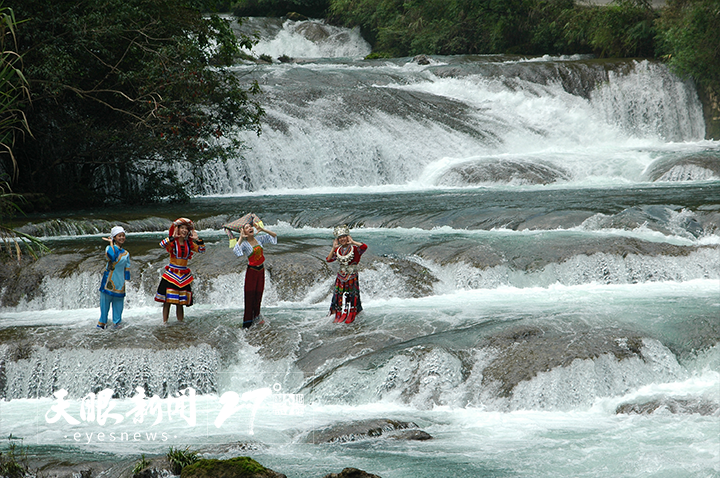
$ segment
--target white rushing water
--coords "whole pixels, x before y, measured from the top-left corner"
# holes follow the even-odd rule
[[[269,119],[261,136],[245,135],[241,137],[250,148],[235,160],[206,169],[202,189],[207,193],[236,193],[246,191],[281,191],[287,189],[390,186],[406,186],[421,190],[438,186],[467,186],[464,179],[450,173],[457,167],[496,171],[500,164],[512,168],[540,168],[547,174],[539,179],[516,173],[477,178],[479,184],[531,185],[553,183],[576,185],[606,185],[646,180],[643,172],[657,160],[674,153],[691,154],[717,148],[715,143],[704,141],[703,111],[692,86],[676,79],[664,66],[647,62],[636,63],[630,71],[622,74],[611,72],[606,80],[584,96],[569,93],[559,81],[538,80],[484,73],[455,76],[429,66],[422,70],[409,60],[407,66],[392,63],[271,65],[259,74],[271,101],[266,107]],[[284,94],[302,79],[318,75],[338,76],[338,84],[322,82],[311,88]],[[715,179],[718,173],[696,166],[668,173],[667,179],[684,175],[697,179]],[[359,89],[348,89],[345,84],[359,82]]]

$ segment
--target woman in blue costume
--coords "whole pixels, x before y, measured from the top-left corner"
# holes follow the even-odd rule
[[[113,311],[113,329],[121,326],[125,295],[125,281],[130,279],[130,257],[128,252],[123,249],[126,238],[126,234],[122,226],[114,226],[111,231],[110,237],[102,237],[111,244],[106,247],[105,254],[108,262],[100,284],[100,303],[101,315],[96,328],[104,329],[107,325],[109,311],[111,306]]]

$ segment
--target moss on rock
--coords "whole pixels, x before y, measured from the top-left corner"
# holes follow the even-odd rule
[[[251,458],[242,456],[225,460],[213,459],[202,459],[191,465],[184,467],[181,474],[181,478],[285,478],[285,475],[277,473],[265,467]]]

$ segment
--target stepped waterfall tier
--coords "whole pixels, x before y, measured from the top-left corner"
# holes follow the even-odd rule
[[[362,60],[370,50],[358,33],[315,22],[252,20],[241,27],[260,32],[255,52],[272,57],[273,62],[237,64],[236,73],[260,82],[266,113],[261,136],[239,134],[246,147],[233,158],[196,170],[176,170],[194,195],[190,202],[30,216],[17,229],[41,237],[53,252],[29,264],[4,263],[0,269],[0,427],[3,436],[19,438],[32,455],[71,463],[102,462],[108,477],[142,454],[165,454],[169,447],[194,449],[210,459],[249,455],[266,466],[294,477],[319,477],[351,466],[385,477],[626,477],[649,476],[704,477],[720,473],[720,142],[705,140],[702,108],[693,84],[677,78],[666,66],[650,61],[599,61],[584,57],[438,56],[420,64],[414,59]],[[176,217],[191,217],[207,251],[192,258],[194,305],[185,310],[185,322],[162,326],[162,309],[153,299],[168,256],[159,245]],[[235,255],[221,226],[252,211],[279,237],[266,251],[263,324],[242,330],[246,260]],[[369,244],[358,269],[363,310],[352,324],[335,324],[328,314],[337,267],[326,261],[336,225],[348,224],[353,240]],[[124,226],[131,263],[122,329],[96,329],[106,236],[114,225]]]

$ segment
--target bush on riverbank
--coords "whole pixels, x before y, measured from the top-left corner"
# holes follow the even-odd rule
[[[316,18],[321,18],[325,16],[329,5],[328,0],[242,0],[234,3],[230,10],[238,17],[255,16],[263,16],[276,17],[285,16],[291,12],[295,12],[307,17]]]
[[[720,0],[670,0],[658,23],[660,52],[673,69],[682,76],[693,78],[698,85],[705,109],[705,114],[709,137],[720,139]]]

